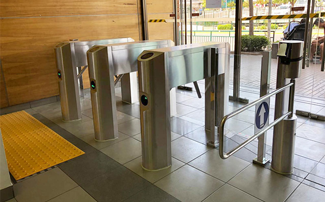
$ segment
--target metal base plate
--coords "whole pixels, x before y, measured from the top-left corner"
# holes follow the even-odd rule
[[[219,146],[219,142],[214,142],[216,143],[211,142],[207,142],[207,146],[214,148],[218,148]]]
[[[233,96],[229,96],[229,100],[234,101],[236,101],[244,104],[248,104],[249,102],[249,100],[245,98],[239,98],[235,99]]]
[[[176,87],[180,90],[192,91],[192,87],[182,86],[181,86]]]
[[[258,165],[265,166],[268,162],[269,164],[270,160],[265,158],[264,157],[262,162],[257,160],[257,158],[253,160],[253,163]]]
[[[304,111],[300,110],[296,110],[296,115],[298,115],[306,117],[317,120],[324,121],[325,121],[325,116],[319,115]]]

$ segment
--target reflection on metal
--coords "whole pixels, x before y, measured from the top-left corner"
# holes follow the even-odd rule
[[[80,98],[78,86],[78,76],[77,69],[78,67],[87,66],[87,62],[86,53],[89,49],[95,45],[108,44],[128,42],[135,41],[130,38],[120,38],[118,39],[108,39],[89,41],[72,41],[60,44],[55,47],[57,69],[58,73],[61,105],[62,117],[64,121],[73,121],[81,119]]]
[[[136,71],[138,71],[137,58],[142,51],[158,48],[173,46],[173,42],[169,40],[163,40],[159,41],[144,41],[107,45],[95,46],[88,51],[89,73],[90,81],[95,85],[91,90],[91,96],[93,117],[95,134],[95,139],[98,141],[105,141],[114,139],[118,137],[118,129],[117,122],[116,105],[114,75],[124,75],[122,79],[122,87],[129,86],[130,94],[134,93],[138,93],[138,89],[137,82],[132,82],[135,78],[130,79],[131,82],[124,83],[123,84],[123,79],[136,76]],[[125,92],[122,88],[122,94]],[[127,100],[132,98],[128,97]],[[129,96],[133,97],[135,96],[131,95]]]
[[[206,90],[205,95],[205,114],[206,112],[205,124],[207,143],[216,146],[217,140],[215,133],[215,126],[217,121],[226,114],[228,104],[229,66],[229,43],[203,43],[145,51],[138,57],[139,65],[139,84],[141,101],[140,106],[141,129],[142,149],[142,166],[147,170],[160,170],[171,166],[171,140],[170,109],[170,101],[169,92],[171,88],[188,83],[200,80],[205,79]]]

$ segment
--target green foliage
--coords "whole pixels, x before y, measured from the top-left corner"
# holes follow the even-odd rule
[[[255,2],[255,3],[263,5],[268,3],[270,1],[266,0],[258,0],[256,1]]]
[[[203,8],[206,8],[206,0],[203,0],[202,5]]]
[[[218,22],[216,21],[214,22],[196,22],[197,25],[206,26],[214,26],[218,25]]]
[[[236,3],[234,2],[229,2],[227,5],[228,8],[234,8],[236,5]]]
[[[233,30],[233,25],[231,24],[225,24],[223,25],[218,25],[217,29],[218,27],[218,30]]]
[[[260,25],[262,26],[258,26],[257,29],[262,30],[266,30],[267,28],[267,26],[265,25]]]
[[[243,35],[242,38],[242,42],[241,47],[242,51],[251,51],[249,52],[256,51],[260,51],[268,45],[270,44],[269,40],[264,36],[257,36],[251,35],[253,36],[247,35]]]
[[[276,24],[271,24],[271,29],[278,29],[278,25]]]
[[[242,30],[246,30],[246,27],[244,26],[242,26]]]
[[[246,0],[243,2],[243,6],[244,8],[248,8],[249,6],[249,2]]]

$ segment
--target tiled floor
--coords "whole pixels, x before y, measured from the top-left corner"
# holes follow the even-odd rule
[[[94,137],[93,121],[89,93],[82,100],[82,121],[64,123],[61,119],[61,110],[59,102],[35,107],[27,111],[60,135],[84,151],[85,155],[78,157],[39,174],[29,177],[17,182],[14,186],[16,197],[10,202],[33,201],[87,202],[96,201],[137,201],[141,202],[162,201],[239,201],[243,202],[266,201],[325,201],[325,122],[312,120],[302,117],[298,117],[298,123],[294,161],[294,171],[292,175],[285,176],[277,174],[269,169],[270,166],[262,167],[252,164],[257,152],[257,141],[252,142],[233,156],[226,160],[219,158],[218,150],[205,146],[206,141],[204,125],[204,99],[198,99],[195,92],[177,91],[177,115],[171,119],[172,139],[172,166],[168,169],[156,172],[149,172],[142,169],[140,124],[138,104],[129,105],[122,103],[118,96],[117,99],[119,138],[113,141],[105,142],[95,142]],[[250,109],[242,114],[231,119],[226,126],[227,138],[225,144],[225,151],[229,151],[252,136],[254,132],[254,109]],[[273,130],[269,130],[267,137],[267,156],[271,158]],[[242,93],[251,100],[258,98],[258,91],[252,90]],[[229,112],[238,109],[243,104],[229,103]],[[199,81],[200,86],[204,85],[204,81]],[[325,111],[325,107],[319,105],[321,109]],[[271,111],[275,105],[271,103]]]

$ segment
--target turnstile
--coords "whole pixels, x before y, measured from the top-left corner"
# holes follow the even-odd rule
[[[174,46],[173,42],[169,40],[162,40],[158,41],[145,41],[117,44],[97,46],[93,47],[88,52],[89,75],[91,84],[91,96],[93,117],[95,132],[95,140],[100,141],[106,141],[114,139],[118,137],[118,133],[116,107],[116,103],[114,83],[114,75],[122,75],[138,71],[137,58],[144,50]],[[174,90],[172,94],[173,109],[171,110],[174,115],[176,111],[176,91]],[[138,98],[138,86],[130,93],[137,93]]]
[[[57,68],[58,70],[57,75],[59,79],[59,85],[61,105],[62,117],[63,121],[68,121],[81,120],[80,94],[78,86],[78,74],[80,75],[79,77],[82,78],[81,66],[87,67],[87,51],[95,45],[111,44],[129,42],[135,41],[130,38],[119,38],[117,39],[108,39],[89,41],[72,41],[59,44],[55,48]],[[80,85],[82,85],[82,79],[79,79]]]
[[[139,75],[139,82],[141,126],[142,156],[142,165],[145,170],[157,170],[166,168],[171,166],[171,145],[170,106],[170,101],[169,92],[171,88],[188,83],[200,80],[205,78],[205,124],[207,144],[214,146],[218,144],[215,132],[215,125],[218,126],[228,107],[229,83],[229,61],[230,59],[228,43],[204,43],[172,47],[145,51],[138,57]]]

